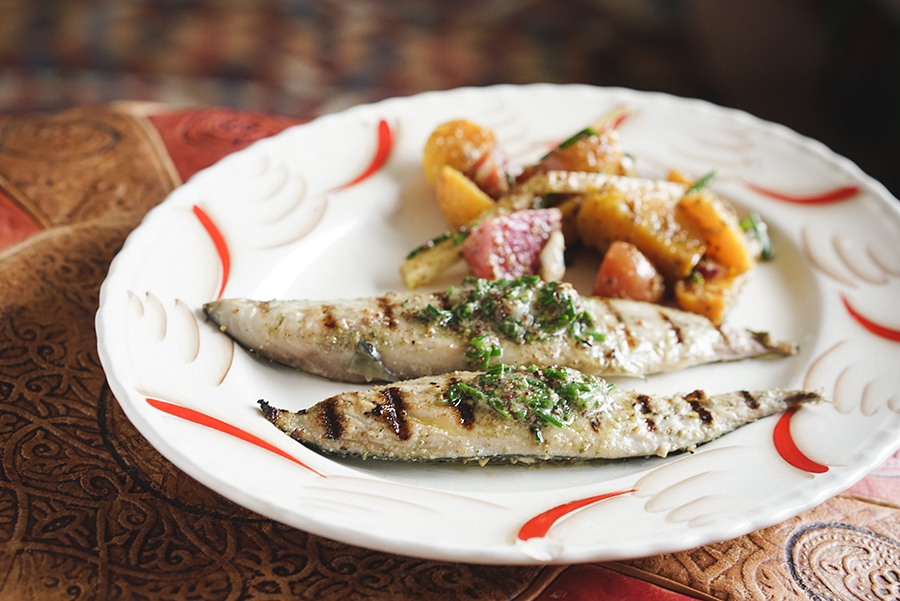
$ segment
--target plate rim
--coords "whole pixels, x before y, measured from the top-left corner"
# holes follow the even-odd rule
[[[271,137],[259,140],[227,157],[254,152],[267,145],[285,143],[296,129],[319,123],[378,113],[381,108],[455,94],[518,93],[522,90],[553,90],[582,89],[632,97],[640,97],[699,106],[706,110],[730,113],[733,117],[813,151],[820,159],[839,164],[900,220],[900,205],[884,185],[868,175],[851,160],[835,152],[822,142],[803,135],[784,125],[764,120],[740,109],[724,107],[702,99],[688,98],[663,92],[645,92],[626,88],[594,86],[583,84],[555,84],[540,83],[522,85],[508,84],[480,87],[468,87],[426,92],[355,106],[340,112],[320,116],[307,123],[293,126]],[[537,560],[522,556],[508,556],[509,545],[497,543],[500,553],[491,550],[476,557],[472,557],[472,549],[463,545],[458,548],[443,544],[440,549],[422,542],[409,553],[410,547],[416,541],[372,539],[352,529],[345,533],[332,523],[323,531],[321,522],[291,515],[296,520],[286,521],[282,516],[274,519],[318,535],[378,550],[430,559],[502,564],[526,564],[569,563],[644,556],[677,550],[670,545],[644,546],[640,553],[606,554],[598,558],[589,545],[579,551],[578,545],[567,545],[567,554],[558,560]],[[100,290],[100,301],[95,318],[99,356],[111,390],[117,399],[126,397],[128,386],[111,367],[115,360],[106,344],[111,326],[106,318],[117,270],[123,263],[122,257],[138,246],[148,229],[140,227],[161,217],[179,199],[190,194],[192,183],[219,168],[220,162],[195,174],[172,192],[158,205],[149,211],[135,230],[129,234],[110,266]],[[208,482],[210,475],[198,465],[184,460],[177,448],[154,428],[135,407],[120,401],[120,406],[128,418],[164,457],[190,476],[242,506],[270,517],[268,513],[253,506],[267,507],[267,502],[254,497],[240,501],[235,499],[248,497],[243,491],[217,479],[215,487]],[[728,528],[726,539],[776,524],[819,504],[850,486],[884,461],[900,447],[900,436],[864,465],[858,466],[846,483],[821,490],[796,507],[781,510],[778,521],[756,518]],[[717,536],[705,538],[697,535],[689,548],[725,539]],[[230,494],[221,492],[222,487],[229,488]],[[396,110],[381,111],[396,114]],[[698,528],[698,534],[706,531]]]

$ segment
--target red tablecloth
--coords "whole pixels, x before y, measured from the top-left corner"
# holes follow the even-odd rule
[[[99,288],[114,254],[145,213],[193,173],[255,140],[298,122],[290,119],[218,109],[170,110],[160,105],[122,104],[82,108],[53,116],[0,116],[0,501],[0,599],[369,599],[574,600],[775,599],[900,599],[900,456],[895,455],[874,473],[843,494],[789,521],[736,539],[683,552],[622,562],[549,567],[451,564],[397,556],[346,545],[286,527],[229,502],[182,473],[152,448],[127,420],[107,386],[97,355],[94,322]]]

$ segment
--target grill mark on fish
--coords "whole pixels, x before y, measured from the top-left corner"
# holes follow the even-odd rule
[[[384,316],[386,323],[386,327],[390,330],[396,329],[398,325],[394,315],[393,305],[387,297],[378,297],[376,301],[379,309]]]
[[[449,295],[445,294],[441,294],[436,298],[438,298],[441,310],[448,311],[452,309],[454,305],[450,299]]]
[[[684,339],[683,334],[680,327],[677,326],[665,312],[661,311],[660,310],[659,314],[661,318],[672,330],[675,334],[677,343],[680,345],[684,345]]]
[[[472,430],[475,425],[475,406],[461,399],[458,403],[450,403],[456,412],[459,424],[468,430]],[[449,379],[447,387],[443,389],[442,396],[446,399],[447,390],[460,380],[454,377]]]
[[[327,330],[335,330],[338,326],[338,322],[330,307],[326,306],[323,311],[321,322],[323,327]]]
[[[802,403],[818,397],[819,395],[814,392],[810,392],[803,391],[794,393],[786,397],[786,402],[793,404]]]
[[[650,397],[641,393],[637,398],[636,405],[640,407],[641,412],[644,414],[648,414],[652,412],[652,409],[650,405]]]
[[[468,402],[462,401],[454,406],[459,417],[459,423],[468,430],[473,430],[475,423],[475,407]]]
[[[406,419],[406,410],[404,406],[403,394],[402,390],[396,387],[389,387],[380,391],[380,396],[385,402],[377,405],[373,411],[374,415],[383,419],[388,425],[391,430],[400,440],[405,441],[409,439],[411,435],[409,425]]]
[[[636,400],[636,405],[643,415],[652,414],[653,410],[650,404],[650,397],[641,393]],[[645,418],[645,424],[649,432],[656,432],[656,422],[651,418]]]
[[[340,439],[344,433],[343,420],[342,416],[338,408],[338,402],[334,397],[323,402],[320,406],[321,409],[318,414],[320,424],[324,431],[324,436],[330,440],[336,441]]]
[[[751,409],[758,409],[759,405],[757,400],[750,392],[746,391],[739,391],[744,400],[747,406]]]
[[[631,331],[628,327],[622,315],[614,307],[610,301],[604,298],[604,304],[607,308],[609,312],[622,328],[627,344],[630,349],[634,349],[636,346],[636,341]]]
[[[706,425],[711,424],[713,420],[712,415],[707,409],[703,407],[701,403],[705,400],[705,393],[701,390],[695,390],[684,397],[689,403],[693,411],[697,413],[702,423]]]

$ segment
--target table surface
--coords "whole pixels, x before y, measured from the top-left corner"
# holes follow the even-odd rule
[[[109,389],[98,357],[94,321],[100,285],[115,254],[146,212],[192,174],[256,140],[300,122],[294,119],[214,108],[176,109],[157,104],[116,103],[79,108],[55,115],[0,115],[0,546],[0,596],[5,599],[375,599],[572,600],[651,599],[900,599],[900,452],[844,493],[786,522],[731,540],[682,552],[626,561],[562,566],[486,566],[437,562],[382,553],[329,540],[279,524],[236,505],[191,479],[162,457],[128,421]]]

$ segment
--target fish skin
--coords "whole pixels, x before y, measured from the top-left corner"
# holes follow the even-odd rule
[[[400,380],[484,367],[468,356],[472,330],[462,331],[435,323],[424,323],[419,315],[429,306],[442,309],[452,304],[447,292],[424,293],[395,292],[376,297],[328,302],[304,300],[272,300],[222,299],[204,305],[205,312],[220,329],[253,353],[306,372],[341,381],[356,382]],[[500,320],[497,313],[473,326],[481,333],[495,334],[495,341],[502,353],[492,361],[512,364],[565,365],[593,375],[640,377],[718,361],[728,361],[769,354],[790,355],[796,352],[795,345],[771,341],[768,335],[723,325],[717,328],[704,317],[660,305],[629,300],[582,297],[568,284],[555,283],[566,300],[571,298],[576,311],[590,314],[591,331],[602,335],[602,339],[578,340],[568,330],[523,343],[491,330]],[[359,357],[360,342],[378,356],[379,370],[348,369]],[[456,296],[466,294],[479,281],[456,287]],[[518,315],[528,308],[521,306],[509,310]],[[529,299],[540,294],[540,287]]]
[[[334,455],[399,461],[458,462],[496,460],[523,463],[661,456],[680,451],[688,451],[755,420],[784,410],[797,403],[824,400],[817,392],[770,390],[750,392],[742,391],[707,396],[703,391],[665,396],[605,388],[605,381],[596,377],[604,391],[587,407],[573,407],[570,423],[561,427],[536,420],[534,414],[505,417],[483,400],[468,398],[456,406],[445,400],[452,382],[474,383],[484,372],[458,372],[375,387],[364,391],[341,393],[300,412],[289,412],[259,401],[266,419],[293,438],[316,451]],[[543,441],[534,436],[536,426],[540,431]]]

